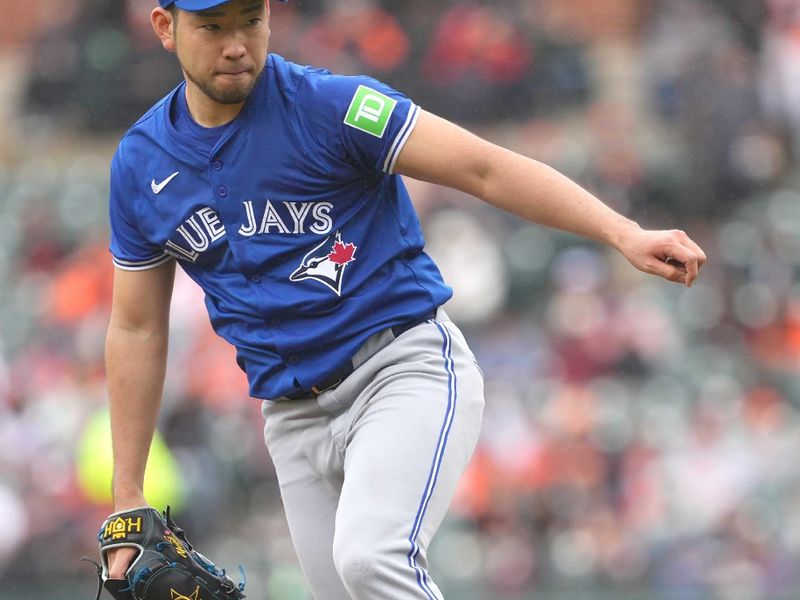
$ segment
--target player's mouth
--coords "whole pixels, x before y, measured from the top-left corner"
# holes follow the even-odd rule
[[[238,79],[243,78],[251,74],[252,69],[240,69],[242,70],[228,71],[219,71],[216,75],[232,79]]]

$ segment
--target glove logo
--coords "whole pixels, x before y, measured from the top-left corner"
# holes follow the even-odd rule
[[[177,537],[170,531],[166,529],[164,536],[164,538],[172,544],[179,556],[183,558],[187,558],[187,554],[186,550]]]
[[[356,244],[343,242],[340,232],[336,231],[313,249],[304,257],[301,264],[290,276],[290,281],[296,282],[308,279],[318,281],[341,297],[341,291],[344,271],[348,264],[356,260],[355,255],[357,248]]]
[[[125,540],[130,533],[142,533],[142,521],[141,517],[130,517],[126,518],[118,517],[112,521],[107,522],[104,531],[104,538],[109,538],[113,540]]]
[[[162,514],[153,508],[146,507],[113,514],[106,519],[98,533],[101,564],[86,558],[82,559],[95,564],[98,581],[98,588],[95,600],[100,600],[104,587],[114,599],[141,600],[240,600],[244,598],[244,582],[237,585],[209,559],[193,549],[182,530],[172,519],[169,505]],[[134,545],[140,549],[139,557],[133,562],[128,570],[126,579],[112,579],[103,576],[108,573],[108,550],[125,544]]]
[[[201,600],[199,597],[199,584],[195,591],[191,595],[187,596],[180,593],[171,588],[170,590],[171,598],[170,600]]]

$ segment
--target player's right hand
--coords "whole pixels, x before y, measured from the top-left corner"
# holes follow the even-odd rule
[[[108,551],[108,575],[109,579],[125,579],[127,571],[138,554],[138,550],[131,548],[121,548]]]
[[[121,548],[109,550],[107,554],[108,574],[108,579],[125,579],[128,570],[138,554],[138,549],[124,547]],[[115,495],[114,502],[114,511],[119,512],[140,507],[149,506],[142,492],[137,492],[123,497]]]

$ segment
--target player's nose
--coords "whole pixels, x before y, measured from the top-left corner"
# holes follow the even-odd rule
[[[238,31],[232,33],[227,39],[223,51],[224,58],[230,60],[239,60],[245,57],[247,52],[245,43],[246,37],[243,33]]]

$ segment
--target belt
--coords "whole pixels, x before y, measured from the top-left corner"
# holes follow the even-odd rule
[[[318,396],[324,392],[334,389],[339,385],[352,373],[354,369],[352,360],[350,360],[340,369],[321,382],[313,386],[308,390],[300,389],[292,393],[286,394],[286,398],[291,400],[306,399]],[[436,317],[437,308],[418,318],[389,328],[395,339],[412,328]]]

